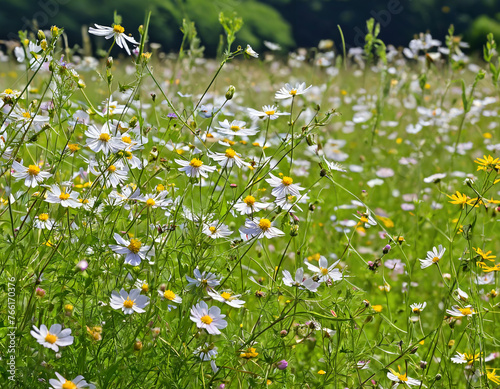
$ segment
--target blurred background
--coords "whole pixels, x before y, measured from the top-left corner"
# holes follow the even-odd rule
[[[363,45],[366,19],[373,17],[381,24],[381,37],[388,45],[407,46],[410,40],[419,32],[430,32],[434,38],[444,41],[449,25],[454,23],[456,35],[462,35],[465,41],[470,43],[473,49],[480,50],[485,41],[487,33],[493,32],[500,41],[500,0],[494,0],[185,0],[120,0],[119,2],[103,0],[2,0],[0,19],[0,40],[16,40],[19,30],[47,29],[54,24],[65,29],[71,45],[81,45],[84,38],[82,30],[87,31],[89,25],[96,23],[110,26],[113,21],[113,14],[115,10],[123,17],[123,25],[127,32],[138,38],[137,27],[143,23],[146,9],[153,10],[150,31],[150,41],[161,44],[164,52],[178,51],[182,37],[180,29],[183,19],[194,21],[206,55],[215,55],[222,31],[217,15],[222,11],[227,14],[237,13],[244,21],[244,27],[239,33],[237,43],[250,44],[258,51],[263,49],[263,40],[279,43],[285,50],[317,46],[321,39],[332,39],[338,49],[342,46],[337,25],[342,27],[347,47],[354,47]],[[104,40],[91,38],[94,51],[101,45],[108,47]]]

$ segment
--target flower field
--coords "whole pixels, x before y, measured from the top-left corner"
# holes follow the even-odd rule
[[[485,37],[484,58],[467,56],[465,44],[452,31],[439,41],[424,33],[399,51],[377,39],[377,26],[370,20],[364,48],[334,49],[332,41],[322,41],[318,48],[285,54],[269,41],[264,54],[234,43],[242,20],[220,15],[226,35],[219,59],[204,58],[193,25],[185,25],[183,47],[172,56],[161,52],[147,41],[148,19],[138,30],[117,20],[110,26],[93,25],[88,31],[92,39],[108,40],[109,54],[102,59],[83,56],[66,45],[61,27],[22,37],[12,60],[0,63],[0,267],[2,300],[0,326],[0,388],[353,388],[497,388],[500,384],[499,261],[500,243],[500,133],[498,117],[500,98],[498,53],[492,36]]]

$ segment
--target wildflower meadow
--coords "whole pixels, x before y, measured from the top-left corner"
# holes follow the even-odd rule
[[[396,49],[379,39],[380,25],[369,19],[364,47],[350,47],[324,39],[317,48],[286,53],[272,41],[258,53],[249,44],[236,45],[243,18],[223,13],[218,18],[225,32],[216,58],[205,57],[194,23],[184,21],[182,46],[174,53],[164,53],[148,39],[149,16],[141,26],[130,26],[116,14],[107,25],[93,24],[84,33],[110,50],[100,58],[81,55],[65,37],[63,25],[36,33],[20,32],[20,45],[0,65],[0,296],[0,388],[97,388],[497,388],[500,384],[500,327],[499,323],[500,219],[500,67],[494,35],[484,36],[484,52],[468,55],[467,46],[451,26],[447,36],[416,35],[406,48]]]

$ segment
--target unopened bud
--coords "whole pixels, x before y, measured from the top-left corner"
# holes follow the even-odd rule
[[[435,377],[436,382],[437,381],[441,380],[442,377],[441,374],[437,374]]]
[[[233,98],[235,91],[235,87],[232,85],[230,85],[225,95],[226,100],[231,100]]]
[[[141,350],[143,346],[142,342],[138,340],[134,344],[134,350],[139,351]]]
[[[320,174],[321,177],[325,177],[327,175],[327,171],[325,169],[321,169]]]
[[[390,251],[391,247],[388,243],[383,249],[383,254],[386,254]]]
[[[38,30],[37,36],[39,40],[45,40],[46,38],[46,37],[43,31],[42,30]]]
[[[113,65],[113,57],[110,56],[110,58],[109,56],[106,62],[106,66],[109,70]]]
[[[280,336],[283,337],[287,336],[288,333],[287,330],[283,330],[280,332]]]

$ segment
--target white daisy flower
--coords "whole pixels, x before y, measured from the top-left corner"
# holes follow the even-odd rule
[[[64,347],[73,344],[74,337],[70,335],[72,330],[68,328],[63,330],[61,324],[54,324],[48,329],[43,323],[39,329],[33,325],[33,330],[30,331],[30,333],[37,341],[40,344],[47,348],[49,348],[56,352],[59,352],[59,347]]]
[[[102,108],[102,112],[103,116],[108,115],[120,115],[124,113],[127,108],[127,106],[122,104],[119,104],[118,101],[114,101],[112,95],[110,95],[109,99],[105,99],[102,104],[101,106]],[[118,129],[116,125],[114,130]]]
[[[346,171],[342,165],[340,163],[336,162],[332,162],[328,161],[323,155],[323,159],[327,166],[330,170],[342,172],[346,172]]]
[[[273,105],[266,105],[262,107],[262,111],[259,111],[252,108],[248,108],[248,110],[250,117],[254,120],[265,118],[269,118],[269,120],[274,120],[281,116],[285,115],[289,115],[289,113],[285,112],[286,113],[279,112],[277,107]]]
[[[311,86],[310,86],[306,88],[306,84],[305,82],[303,83],[298,83],[294,86],[292,86],[288,83],[286,83],[284,87],[279,90],[275,95],[275,99],[279,100],[284,99],[292,98],[298,95],[304,94]]]
[[[219,132],[221,134],[231,136],[252,136],[258,133],[258,128],[245,128],[247,122],[236,120],[231,121],[230,123],[227,119],[222,122],[219,121],[220,127],[215,127]]]
[[[328,260],[324,256],[320,256],[320,258],[318,262],[318,266],[312,265],[314,264],[309,263],[307,259],[304,262],[310,271],[314,272],[319,277],[318,280],[320,282],[327,282],[329,279],[333,282],[342,280],[343,277],[341,272],[336,267],[340,260],[338,260],[332,264],[333,265],[328,266]]]
[[[423,303],[414,303],[410,305],[410,307],[412,311],[412,313],[418,315],[423,311],[427,304],[425,302]]]
[[[478,361],[481,356],[481,353],[471,354],[465,353],[461,353],[457,351],[455,356],[451,357],[451,361],[458,364],[462,364],[466,363],[467,365],[471,365],[476,361]]]
[[[457,288],[454,292],[454,297],[458,299],[465,302],[468,301],[469,297],[467,293],[459,288]]]
[[[157,207],[164,209],[171,204],[172,204],[172,200],[170,199],[166,199],[164,198],[168,195],[168,191],[164,190],[156,194],[147,194],[136,197],[138,201],[145,203],[146,206],[150,208],[159,208]]]
[[[287,176],[283,176],[281,179],[277,177],[270,173],[270,178],[265,180],[273,187],[271,194],[277,198],[282,198],[286,196],[295,196],[300,197],[300,191],[306,188],[301,187],[297,184],[293,184],[293,179]]]
[[[244,226],[240,227],[239,231],[247,240],[254,237],[258,237],[258,239],[265,237],[269,239],[274,237],[283,236],[286,234],[277,228],[272,226],[271,220],[264,218],[254,218],[252,219],[246,219]]]
[[[236,308],[242,308],[245,303],[245,301],[237,299],[242,295],[233,295],[229,292],[223,291],[225,292],[220,293],[220,294],[216,292],[208,291],[208,295],[214,299],[214,300],[225,303],[230,306]]]
[[[265,203],[257,202],[254,196],[249,195],[244,198],[236,203],[233,207],[242,215],[249,215],[259,211],[267,208],[271,203]]]
[[[30,165],[26,168],[23,164],[22,165],[23,161],[20,163],[14,160],[12,165],[13,171],[12,176],[18,181],[24,179],[25,186],[34,188],[40,184],[46,179],[52,176],[52,174],[45,172],[41,171],[41,168],[37,165]]]
[[[114,237],[118,245],[108,245],[114,252],[119,254],[126,255],[125,260],[125,264],[129,264],[132,266],[137,266],[142,262],[140,261],[154,256],[155,252],[154,247],[147,245],[143,245],[139,239],[133,238],[129,241],[125,240],[118,234],[114,232]]]
[[[216,358],[218,354],[217,349],[217,347],[212,344],[206,343],[205,342],[204,346],[200,346],[193,352],[194,354],[199,356],[203,361],[209,361]]]
[[[253,49],[248,43],[247,46],[245,50],[244,49],[244,53],[251,57],[258,58],[259,56],[259,54],[253,50]]]
[[[175,162],[182,166],[179,170],[184,172],[190,177],[194,177],[196,178],[201,176],[208,179],[208,173],[215,171],[216,167],[214,166],[210,166],[204,165],[202,161],[198,158],[194,158],[190,161],[176,159]]]
[[[70,191],[71,192],[66,192],[66,188],[63,189],[63,191],[56,185],[51,185],[46,197],[45,201],[49,203],[58,204],[64,207],[77,208],[81,207],[82,203],[78,201],[78,193]]]
[[[467,305],[466,307],[462,308],[457,305],[453,305],[451,309],[446,310],[447,314],[453,317],[460,317],[471,316],[476,313],[472,307],[472,305]]]
[[[235,163],[238,168],[245,166],[249,167],[249,164],[243,161],[243,160],[232,148],[228,148],[224,153],[215,153],[208,151],[208,156],[215,161],[218,162],[221,167],[226,167],[231,168]]]
[[[57,372],[55,372],[57,379],[50,379],[49,382],[52,389],[82,389],[86,388],[91,389],[95,389],[95,385],[86,382],[83,376],[79,375],[72,380],[67,380],[61,375]]]
[[[388,369],[391,370],[387,373],[387,377],[392,381],[396,383],[391,387],[391,389],[395,389],[396,388],[401,384],[408,386],[419,386],[421,385],[425,387],[427,386],[421,384],[421,381],[418,380],[413,378],[407,377],[407,375],[405,374],[400,374],[392,369]]]
[[[115,24],[114,26],[110,27],[94,24],[95,28],[90,26],[88,33],[99,36],[103,36],[107,39],[114,38],[115,42],[119,47],[124,49],[130,56],[130,50],[128,46],[127,41],[135,45],[139,45],[139,42],[135,41],[134,37],[128,36],[124,33],[124,29],[121,25]]]
[[[110,300],[110,306],[114,309],[120,309],[126,314],[132,314],[133,312],[142,313],[146,311],[143,308],[149,304],[149,299],[146,295],[141,295],[141,289],[132,289],[129,294],[123,289],[118,293],[117,291],[113,291]]]
[[[110,133],[109,126],[103,125],[99,130],[95,125],[91,125],[86,129],[85,134],[88,138],[87,139],[87,145],[90,149],[96,153],[102,151],[106,156],[111,150],[111,144],[112,136]]]
[[[354,214],[355,217],[359,219],[358,225],[359,224],[363,224],[364,228],[369,228],[372,226],[376,226],[377,224],[376,220],[374,218],[371,214],[371,212],[367,209],[365,212],[359,215]]]
[[[116,188],[119,185],[127,181],[128,177],[128,167],[121,162],[119,160],[116,164],[108,166],[104,174],[104,178],[106,185]]]
[[[421,263],[421,269],[424,269],[434,264],[437,264],[439,261],[443,256],[447,248],[443,248],[440,244],[437,249],[435,246],[432,250],[427,252],[427,254],[426,259],[418,259]]]
[[[54,219],[50,219],[48,214],[46,213],[42,213],[34,218],[34,227],[40,229],[46,229],[50,230],[54,227],[55,223]]]
[[[190,276],[185,276],[188,282],[187,289],[189,290],[195,287],[212,288],[220,284],[220,281],[218,280],[216,275],[210,272],[200,272],[197,267],[194,271],[194,278],[188,277]]]
[[[227,237],[233,233],[233,232],[229,230],[228,226],[224,224],[220,224],[218,221],[214,221],[213,223],[207,224],[203,227],[202,233],[203,233],[213,239],[222,238],[223,238]]]
[[[16,106],[10,116],[14,121],[18,122],[23,125],[26,124],[40,124],[48,121],[50,117],[46,116],[38,115],[35,113],[30,111],[29,109],[25,110],[17,106]]]
[[[207,304],[203,301],[201,301],[191,308],[191,314],[190,319],[195,322],[198,328],[205,329],[210,334],[215,335],[222,334],[219,330],[227,327],[227,321],[222,319],[227,315],[221,314],[220,308],[214,306],[209,308]]]
[[[300,289],[306,289],[312,292],[316,292],[318,287],[320,286],[320,283],[313,280],[313,278],[304,278],[304,269],[301,267],[296,270],[295,276],[295,280],[291,275],[289,271],[285,270],[282,271],[283,277],[283,283],[287,286],[294,286]]]
[[[173,291],[169,290],[165,290],[164,292],[160,290],[158,292],[161,297],[162,300],[166,299],[166,300],[177,303],[181,303],[182,302],[182,298],[174,293]]]

